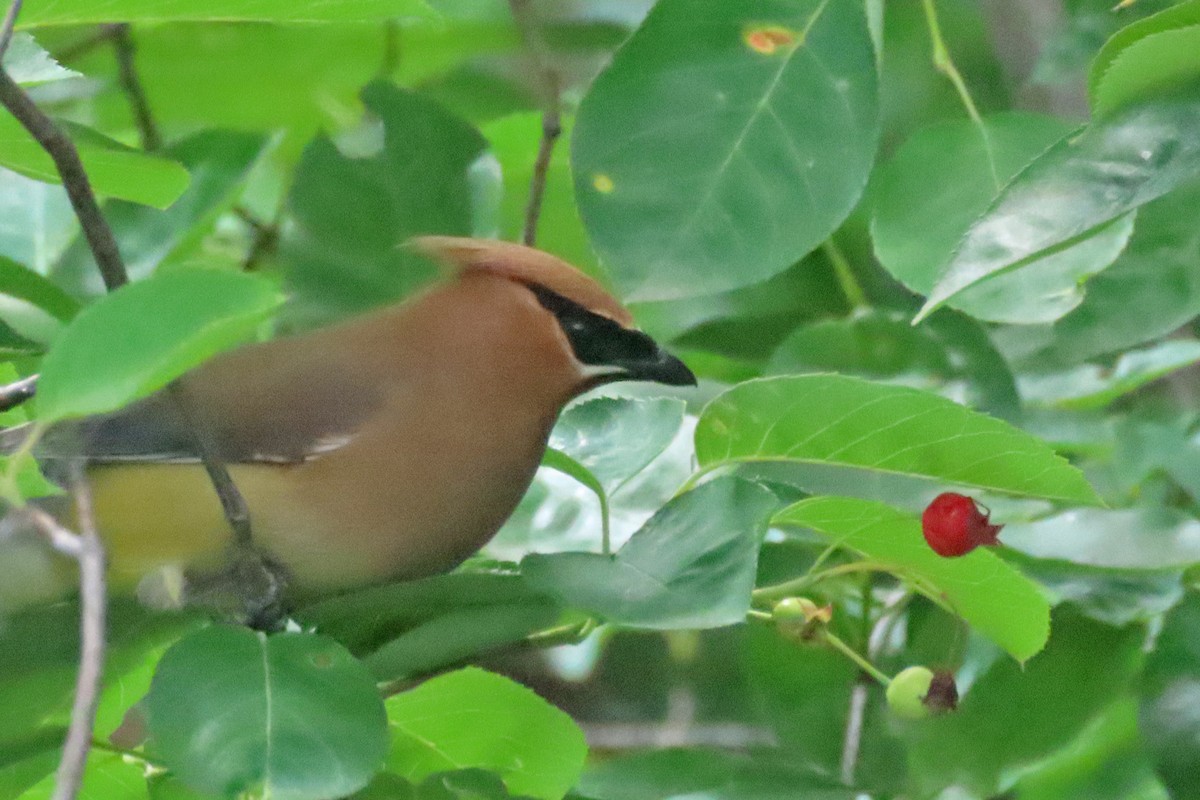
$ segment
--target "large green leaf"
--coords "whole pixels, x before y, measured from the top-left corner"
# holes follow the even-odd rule
[[[943,265],[918,319],[980,282],[1090,234],[1094,229],[1165,194],[1200,173],[1200,91],[1191,90],[1129,106],[1103,120],[1094,121],[1075,136],[1060,141],[1019,173],[979,219],[973,222],[948,262]]]
[[[996,642],[1019,661],[1025,661],[1043,648],[1049,634],[1049,604],[1037,586],[984,547],[957,559],[938,556],[924,540],[919,519],[883,504],[850,498],[818,497],[799,502],[778,513],[771,522],[777,526],[806,528],[819,532],[832,543],[854,551],[873,562],[878,562],[935,592],[976,630]]]
[[[811,375],[761,379],[738,385],[713,400],[701,414],[695,437],[698,462],[706,469],[752,462],[816,464],[951,482],[994,491],[1086,503],[1100,502],[1082,474],[1038,439],[1000,420],[980,414],[939,396],[906,387],[880,384],[843,376]]]
[[[54,25],[71,25],[93,23],[186,20],[208,20],[219,21],[242,20],[283,21],[378,21],[415,16],[430,16],[432,12],[423,0],[342,0],[334,4],[317,0],[96,0],[63,0],[52,3],[32,3],[23,10],[20,20],[21,26]]]
[[[147,277],[170,254],[206,232],[220,212],[228,206],[241,188],[248,172],[261,155],[266,144],[266,137],[229,131],[203,131],[172,144],[164,154],[180,162],[190,173],[191,181],[186,191],[165,211],[116,200],[107,203],[103,210],[112,228],[131,280]],[[51,275],[57,282],[77,295],[98,295],[104,291],[91,251],[82,237],[77,237],[54,266]]]
[[[381,765],[387,746],[385,709],[370,673],[336,642],[311,634],[283,633],[271,637],[242,628],[216,626],[199,631],[176,644],[163,656],[144,704],[153,751],[182,781],[202,792],[230,796],[253,790],[269,797],[303,800],[344,796],[364,786]]]
[[[1097,118],[1104,118],[1127,106],[1164,92],[1177,89],[1200,76],[1200,62],[1194,57],[1200,44],[1200,24],[1188,26],[1153,34],[1133,43],[1118,53],[1093,89],[1092,96],[1093,112]],[[1200,20],[1193,2],[1192,8],[1198,24]]]
[[[77,125],[64,125],[65,132],[73,139],[91,183],[97,193],[161,208],[169,206],[187,187],[188,175],[185,169],[175,162],[126,147],[90,129]],[[0,165],[29,177],[49,183],[58,183],[60,179],[51,158],[12,116],[4,112],[0,114]]]
[[[965,233],[1023,167],[1072,130],[1072,124],[1056,118],[1025,113],[1006,112],[975,121],[959,120],[939,123],[914,134],[879,173],[874,190],[873,240],[877,257],[896,278],[918,293],[928,294],[937,281],[939,267],[946,263]],[[1022,324],[1051,321],[1065,314],[1083,300],[1082,281],[1105,268],[1119,255],[1132,229],[1132,218],[1124,218],[1061,250],[1026,262],[1020,270],[1001,275],[965,291],[951,303],[979,319]]]
[[[125,759],[120,753],[96,753],[90,754],[78,796],[85,798],[121,798],[125,800],[140,800],[149,798],[144,777],[144,767],[135,761]],[[20,800],[49,800],[56,796],[57,773],[49,775],[19,795]]]
[[[432,679],[414,689],[388,699],[386,706],[392,741],[386,768],[416,783],[432,773],[468,768],[486,768],[499,774],[510,792],[544,800],[559,800],[574,783],[582,770],[588,749],[582,733],[570,717],[526,688],[504,677],[471,667]]]
[[[14,34],[3,57],[3,65],[10,78],[20,85],[27,86],[37,85],[77,77],[81,77],[79,73],[61,66],[28,34],[19,32]]]
[[[572,146],[577,198],[585,224],[604,262],[628,298],[645,301],[708,294],[756,283],[783,271],[827,237],[843,221],[860,196],[874,156],[878,136],[876,70],[867,23],[860,4],[849,0],[768,0],[715,4],[702,0],[662,0],[593,85],[580,106]]]
[[[69,417],[83,416],[110,411],[156,390],[219,351],[249,339],[265,318],[283,302],[283,296],[267,281],[243,274],[205,270],[178,270],[125,286],[100,300],[77,315],[55,343],[43,362],[36,403],[38,420],[46,424]]]
[[[1186,65],[1186,60],[1173,63],[1145,57],[1152,55],[1158,46],[1153,45],[1122,66],[1117,66],[1130,50],[1139,49],[1147,40],[1165,32],[1177,32],[1200,24],[1200,2],[1190,1],[1178,3],[1146,18],[1125,26],[1107,40],[1091,62],[1087,89],[1095,113],[1100,116],[1119,107],[1125,102],[1143,99],[1145,90],[1168,85],[1180,75],[1169,67]]]
[[[60,320],[69,320],[80,308],[78,301],[68,295],[56,284],[18,263],[0,255],[0,293],[24,301],[37,307],[48,314]]]
[[[522,562],[522,573],[533,586],[561,599],[565,603],[623,626],[657,629],[717,627],[743,621],[750,604],[759,547],[767,517],[776,502],[772,493],[760,486],[737,478],[720,478],[677,497],[661,509],[613,556],[577,552],[527,556]]]
[[[299,313],[309,322],[359,311],[402,296],[433,277],[436,269],[425,259],[401,245],[414,235],[432,233],[468,235],[474,230],[474,182],[486,143],[475,129],[428,99],[378,81],[363,89],[363,102],[382,122],[382,145],[373,155],[352,158],[340,152],[332,140],[323,136],[310,143],[296,172],[289,202],[298,228],[286,249],[289,287],[296,293]]]

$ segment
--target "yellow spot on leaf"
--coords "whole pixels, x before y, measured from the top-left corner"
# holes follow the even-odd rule
[[[611,193],[615,187],[613,180],[608,175],[602,174],[596,174],[593,178],[593,185],[596,190],[603,194]]]
[[[771,55],[781,52],[787,52],[794,48],[800,41],[800,33],[781,26],[756,26],[745,31],[743,39],[748,47],[758,53],[765,55]]]

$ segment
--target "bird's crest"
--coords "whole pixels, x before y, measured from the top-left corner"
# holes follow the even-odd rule
[[[518,244],[500,241],[448,236],[421,236],[410,240],[409,245],[459,274],[475,271],[492,273],[521,283],[538,285],[574,302],[595,313],[613,320],[625,327],[633,327],[633,319],[629,311],[608,293],[599,283],[566,262],[546,252]]]

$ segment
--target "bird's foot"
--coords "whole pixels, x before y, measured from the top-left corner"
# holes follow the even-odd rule
[[[199,573],[189,571],[186,584],[186,604],[211,608],[237,622],[261,631],[272,631],[280,629],[286,617],[285,595],[288,584],[287,570],[270,555],[251,545],[236,544],[231,547],[224,567],[215,571]]]

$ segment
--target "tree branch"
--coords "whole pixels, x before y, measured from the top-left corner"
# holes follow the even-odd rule
[[[540,33],[530,0],[509,0],[512,13],[534,66],[534,72],[542,86],[543,101],[542,134],[531,180],[530,192],[526,209],[522,240],[524,244],[532,246],[536,241],[537,229],[543,201],[548,171],[556,141],[561,134],[561,94],[560,79],[557,73],[550,65],[547,49]]]
[[[105,655],[106,609],[105,551],[97,534],[90,493],[79,462],[71,466],[71,489],[75,499],[77,515],[82,533],[77,534],[60,525],[53,517],[40,508],[27,505],[25,512],[35,528],[41,532],[53,549],[74,559],[78,563],[81,601],[81,633],[80,664],[68,731],[57,773],[53,800],[73,800],[79,792],[92,739]]]
[[[21,8],[21,0],[14,0],[7,12],[0,26],[0,62],[2,62],[5,53],[11,41],[16,20]]]
[[[0,413],[8,411],[32,398],[36,392],[37,375],[33,375],[0,387]]]
[[[143,149],[150,152],[160,150],[162,145],[161,139],[152,117],[149,106],[134,64],[135,45],[129,32],[130,27],[126,22],[117,25],[113,32],[112,37],[122,87],[128,97],[137,126]]]

